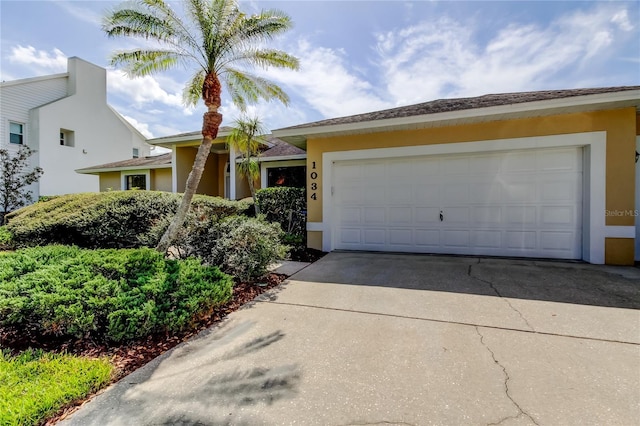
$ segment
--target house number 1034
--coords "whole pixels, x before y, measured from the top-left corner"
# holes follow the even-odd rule
[[[316,181],[318,177],[318,173],[315,171],[316,169],[316,163],[314,160],[312,163],[312,170],[313,170],[310,174],[311,184],[310,183],[310,188],[312,192],[310,196],[311,200],[317,200],[317,193],[314,191],[317,191],[318,185]]]

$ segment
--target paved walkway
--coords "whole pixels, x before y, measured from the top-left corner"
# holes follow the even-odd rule
[[[62,423],[72,425],[225,425],[286,424],[323,425],[407,424],[524,425],[633,425],[640,415],[640,269],[614,268],[568,263],[364,253],[332,253],[293,276],[287,285],[264,295],[250,307],[232,314],[223,324],[178,347],[117,383]]]

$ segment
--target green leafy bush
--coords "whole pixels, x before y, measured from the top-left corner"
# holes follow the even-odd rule
[[[195,222],[187,232],[183,233],[177,244],[182,257],[195,256],[202,258],[209,264],[218,266],[225,272],[245,281],[257,278],[265,274],[268,266],[277,260],[285,257],[289,248],[281,243],[282,232],[279,224],[266,222],[263,218],[252,218],[244,216],[233,216],[220,221],[215,218],[203,218]]]
[[[21,209],[9,215],[7,228],[13,235],[13,242],[20,247],[51,244],[71,244],[87,248],[131,248],[145,245],[154,246],[166,228],[179,203],[180,195],[156,191],[112,191],[110,192],[75,194],[57,197]],[[197,195],[192,204],[195,214],[207,216],[224,217],[244,212],[247,208],[246,203],[225,200],[220,198]]]
[[[282,187],[272,187],[258,190],[256,195],[261,211],[265,216],[267,221],[279,223],[286,234],[295,235],[306,235],[306,197],[304,188]]]
[[[215,267],[204,266],[199,259],[168,260],[153,249],[121,249],[89,250],[65,246],[48,246],[21,250],[0,256],[0,326],[16,328],[32,338],[47,335],[85,337],[104,342],[115,342],[142,337],[155,332],[181,330],[202,315],[206,315],[217,305],[228,301],[232,292],[232,279]]]
[[[13,246],[13,237],[12,235],[5,226],[0,226],[0,250],[7,250],[12,248]]]

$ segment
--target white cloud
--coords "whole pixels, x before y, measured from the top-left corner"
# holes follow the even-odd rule
[[[123,115],[123,119],[124,118],[134,127],[147,138],[149,139],[154,137],[153,133],[150,131],[148,123],[144,123],[140,122],[134,118],[129,116]]]
[[[269,69],[267,77],[287,87],[289,93],[294,92],[301,97],[312,107],[326,117],[354,114],[360,112],[378,110],[391,105],[375,94],[374,87],[367,81],[361,78],[349,69],[349,63],[347,55],[343,51],[329,48],[311,46],[307,41],[303,40],[291,52],[300,58],[300,71],[295,71],[276,69]]]
[[[581,84],[579,77],[583,68],[606,63],[621,31],[627,32],[633,29],[627,17],[626,9],[613,10],[609,7],[595,7],[588,12],[578,11],[559,18],[545,26],[533,25],[508,25],[500,30],[485,44],[478,43],[474,29],[462,23],[445,18],[432,22],[425,22],[392,32],[377,35],[377,48],[388,94],[398,104],[406,104],[444,97],[471,96],[483,94],[560,87],[566,88]]]
[[[194,109],[185,107],[182,102],[182,97],[180,92],[167,92],[156,78],[150,76],[130,78],[121,70],[107,70],[107,83],[109,92],[120,95],[137,108],[141,109],[150,104],[157,102],[169,106],[179,108],[182,113],[186,115],[191,115]]]
[[[18,45],[11,48],[8,58],[11,63],[24,66],[35,72],[52,72],[57,73],[66,71],[67,63],[67,56],[60,50],[55,47],[51,53],[44,50],[39,50],[32,46],[24,46]]]
[[[51,2],[61,8],[74,17],[85,22],[92,24],[97,26],[101,24],[101,17],[98,13],[91,9],[84,7],[79,6],[80,2],[64,1],[58,0]]]

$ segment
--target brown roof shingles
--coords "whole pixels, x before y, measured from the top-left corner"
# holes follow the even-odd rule
[[[329,119],[283,128],[277,130],[288,130],[333,125],[346,124],[431,114],[514,104],[589,95],[626,91],[640,89],[640,86],[623,86],[621,87],[589,88],[585,89],[552,90],[529,92],[522,92],[499,94],[490,94],[476,97],[434,100],[429,102],[366,113]]]
[[[127,168],[136,167],[144,168],[154,166],[171,165],[172,161],[172,153],[162,154],[163,155],[145,157],[135,158],[89,167],[76,170],[80,172],[89,170],[106,169]]]

